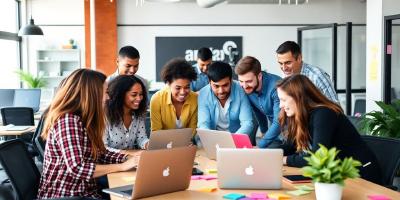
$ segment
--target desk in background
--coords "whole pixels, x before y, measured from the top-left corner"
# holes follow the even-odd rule
[[[0,126],[0,136],[20,136],[24,134],[34,132],[36,127],[34,126],[31,127],[27,129],[20,131],[14,131],[2,130],[3,126]]]
[[[177,192],[145,198],[146,199],[186,199],[201,200],[222,199],[223,195],[231,193],[239,193],[248,195],[253,192],[266,192],[267,194],[278,193],[286,194],[287,191],[296,190],[293,186],[303,184],[292,184],[282,181],[282,190],[243,190],[219,189],[217,184],[217,180],[212,180],[208,181],[204,180],[192,180],[188,189],[184,191]],[[350,179],[346,180],[342,198],[344,200],[357,200],[368,199],[367,195],[381,194],[391,198],[393,200],[400,199],[400,193],[370,182],[360,178],[355,179]],[[112,187],[124,186],[125,185],[134,184],[135,171],[128,172],[113,173],[108,175],[109,186]],[[216,168],[216,161],[208,159],[204,155],[204,150],[197,151],[197,155],[195,160],[199,163],[198,168],[205,172],[206,169]],[[284,175],[301,174],[299,168],[287,167],[285,165],[283,173]],[[315,195],[314,191],[309,194],[301,196],[290,196],[294,199],[306,200],[315,199]],[[212,193],[197,191],[200,189],[206,187],[213,187],[218,188],[218,190]],[[111,200],[121,200],[124,198],[121,198],[111,195]],[[314,186],[310,183],[305,185]]]

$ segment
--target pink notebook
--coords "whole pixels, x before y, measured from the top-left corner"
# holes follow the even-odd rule
[[[253,148],[253,147],[250,140],[249,136],[246,134],[241,134],[235,133],[237,134],[232,134],[232,137],[234,141],[236,148]]]

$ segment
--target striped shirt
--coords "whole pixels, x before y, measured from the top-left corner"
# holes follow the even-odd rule
[[[303,61],[302,68],[300,74],[307,76],[314,84],[327,98],[336,103],[340,105],[340,103],[332,82],[328,73],[327,73],[319,67],[313,66],[304,62]]]
[[[127,156],[123,154],[115,153],[106,150],[105,152],[100,154],[96,161],[92,156],[92,148],[91,143],[85,129],[79,116],[72,114],[66,114],[57,120],[50,130],[46,145],[44,157],[43,170],[40,182],[37,198],[40,199],[78,196],[83,197],[98,198],[102,197],[97,192],[97,186],[93,177],[95,169],[97,163],[105,164],[118,163],[125,161]]]

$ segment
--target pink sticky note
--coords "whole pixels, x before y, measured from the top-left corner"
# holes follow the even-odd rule
[[[191,180],[199,180],[203,177],[200,175],[193,175],[192,177],[191,175]]]
[[[260,199],[264,199],[268,197],[266,193],[253,192],[253,194],[252,192],[250,196],[251,198]]]
[[[201,178],[201,179],[206,180],[212,180],[217,179],[217,177],[212,175],[203,175]]]
[[[257,200],[259,199],[248,197],[243,197],[245,198],[241,198],[238,200]]]
[[[392,200],[390,198],[383,195],[368,195],[368,198],[371,200]]]
[[[392,54],[392,45],[387,45],[387,54],[390,54],[388,55]]]

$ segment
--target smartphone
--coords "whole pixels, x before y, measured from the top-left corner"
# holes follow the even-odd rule
[[[194,167],[192,170],[192,175],[203,175],[204,174],[203,171],[202,171],[199,169]]]
[[[284,175],[284,180],[288,181],[288,182],[293,184],[294,183],[308,183],[312,182],[312,179],[310,177],[306,177],[301,175]]]

